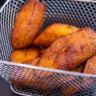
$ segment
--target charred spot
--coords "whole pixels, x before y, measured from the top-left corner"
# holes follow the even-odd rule
[[[68,52],[68,50],[72,47],[70,46],[66,47],[61,48],[59,52],[62,53]]]
[[[83,52],[84,48],[83,45],[82,47],[81,45],[80,48]]]
[[[69,45],[67,48],[67,50],[70,50],[72,47],[72,45]]]
[[[68,48],[63,52],[68,52],[69,48]]]
[[[39,59],[36,64],[35,66],[38,66],[40,62],[41,59]]]

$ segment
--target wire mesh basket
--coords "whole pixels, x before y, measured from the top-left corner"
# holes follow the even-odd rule
[[[71,72],[53,69],[44,68],[21,64],[13,63],[14,62],[9,62],[10,58],[10,55],[13,50],[10,41],[11,36],[15,18],[18,13],[18,11],[22,5],[29,1],[27,0],[7,0],[3,7],[1,8],[0,13],[0,74],[4,79],[10,83],[11,87],[12,90],[16,93],[24,95],[41,96],[87,96],[95,96],[96,94],[96,75],[87,74],[81,73]],[[96,31],[96,1],[94,0],[48,0],[40,0],[40,2],[42,2],[46,4],[47,8],[46,16],[45,17],[45,21],[44,25],[42,29],[46,28],[49,25],[53,23],[63,23],[73,25],[81,28],[84,27],[89,27]]]

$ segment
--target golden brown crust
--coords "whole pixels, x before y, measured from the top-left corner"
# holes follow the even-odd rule
[[[26,68],[16,68],[12,71],[11,76],[11,80],[14,85],[19,88],[25,88],[23,87],[27,88],[25,87],[30,87],[30,84],[28,83],[32,83],[34,86],[34,80],[35,78],[32,79],[33,76],[35,76],[34,71],[34,70]],[[35,65],[36,66],[37,61],[38,63],[39,58],[37,58],[23,62],[25,64],[34,66]]]
[[[36,45],[44,47],[48,47],[52,42],[65,35],[70,33],[75,32],[80,29],[78,28],[77,27],[65,24],[57,23],[55,23],[49,26],[36,38],[33,43]]]
[[[35,39],[38,34],[39,33],[44,21],[44,18],[46,10],[46,6],[42,3],[35,0],[31,0],[22,7],[20,9],[16,18],[12,34],[12,40],[11,40],[13,47],[19,49],[19,48],[23,48],[29,46],[31,43],[32,45],[33,40]]]
[[[32,47],[31,48],[27,48],[23,49],[15,50],[11,53],[11,57],[10,60],[11,62],[22,63],[26,61],[34,59],[40,56],[40,50],[38,48]]]
[[[85,63],[84,73],[91,74],[96,74],[96,55],[94,55],[94,56],[87,60],[86,65]],[[85,77],[83,80],[83,81],[85,84],[85,85],[89,86],[90,89],[92,86],[93,84],[94,86],[95,80],[94,78],[89,78]]]
[[[17,72],[19,73],[13,72],[12,73],[11,79],[13,83],[13,84],[19,88],[25,88],[23,87],[27,88],[26,87],[30,88],[34,88],[35,89],[40,90],[45,93],[46,91],[47,93],[52,92],[50,91],[60,86],[61,84],[66,83],[70,81],[75,79],[75,77],[73,78],[72,76],[68,76],[67,78],[65,76],[63,77],[66,78],[66,81],[65,82],[63,78],[62,78],[63,76],[59,77],[57,76],[59,75],[57,75],[52,72],[47,72],[36,70],[28,69],[27,71],[27,68],[24,68],[22,73],[22,69],[21,69]],[[39,60],[41,58],[35,58],[35,59],[23,62],[25,64],[38,66],[36,64]],[[80,66],[78,67],[77,68],[72,70],[73,71],[81,72],[81,69],[84,67]],[[16,78],[14,77],[15,75],[16,77]],[[24,75],[25,74],[27,75]]]
[[[73,94],[77,91],[83,88],[88,89],[86,88],[91,88],[94,82],[94,79],[93,78],[83,77],[82,78],[82,82],[78,81],[80,83],[75,83],[77,84],[71,82],[70,81],[71,84],[69,86],[65,86],[64,89],[62,86],[61,90],[62,94],[66,95],[64,96],[69,96]],[[89,58],[86,64],[84,69],[84,73],[93,74],[94,74],[96,73],[92,70],[96,70],[94,69],[95,67],[96,59],[96,55],[94,56],[90,59]],[[74,82],[77,80],[73,79],[76,80]],[[65,88],[65,87],[66,87],[67,88]]]
[[[40,58],[33,62],[36,62],[32,64],[33,60],[24,62],[25,63],[26,63],[37,66],[50,68],[59,69],[70,70],[70,71],[77,67],[77,66],[82,65],[81,63],[85,61],[96,53],[96,35],[93,30],[92,30],[88,28],[83,28],[78,31],[67,35],[62,37],[54,42],[53,42],[49,48],[44,51]],[[42,91],[51,90],[49,89],[53,90],[55,88],[59,87],[60,85],[75,79],[75,75],[73,79],[72,76],[68,76],[68,78],[67,79],[64,75],[64,78],[66,78],[65,82],[63,78],[58,78],[54,77],[59,75],[53,75],[56,73],[51,72],[47,73],[43,71],[33,70],[30,69],[28,70],[25,68],[23,72],[24,74],[20,73],[23,71],[20,69],[18,74],[14,72],[13,71],[12,76],[13,84],[14,84],[19,87],[22,87],[19,85],[23,85],[23,87],[25,86],[39,90],[44,90]],[[15,79],[14,75],[18,75],[17,76]],[[88,81],[86,80],[88,79],[84,79],[85,81],[83,82]],[[73,90],[71,86],[71,91]],[[68,91],[66,93],[70,92],[70,93],[72,92]],[[87,84],[89,82],[85,83]],[[74,92],[78,90],[73,91]],[[66,94],[63,92],[62,92],[62,93]],[[77,70],[80,71],[82,70]],[[18,79],[18,83],[17,81]],[[23,76],[20,76],[21,75]],[[78,89],[79,91],[79,88]]]
[[[40,52],[41,56],[44,52],[45,50],[45,48],[41,48]]]
[[[86,64],[84,69],[84,73],[91,74],[96,74],[96,55],[91,58],[89,59],[88,60]]]
[[[58,80],[60,80],[60,78],[56,78],[54,74],[55,73],[49,72],[46,73],[41,71],[42,70],[38,71],[40,70],[36,70],[29,68],[31,69],[23,68],[18,68],[16,69],[15,67],[15,71],[13,70],[11,74],[11,79],[13,84],[18,88],[33,88],[41,91],[45,93],[47,92],[48,94],[51,90],[52,89],[53,89],[60,86],[61,83],[58,83]],[[36,67],[36,64],[40,58],[35,58],[35,59],[24,62],[22,63],[30,65],[35,65]],[[37,76],[36,72],[37,74],[38,72],[41,76],[42,74],[42,77]],[[47,78],[46,76],[47,74]],[[48,75],[49,74],[51,75]]]
[[[76,72],[81,72],[79,73],[83,72],[84,66],[85,65],[81,65],[77,67],[71,70],[71,71]]]
[[[65,83],[63,83],[65,84],[61,86],[61,93],[65,96],[71,96],[72,95],[73,96],[73,94],[81,90],[80,89],[82,90],[83,88],[87,89],[88,87],[92,88],[91,87],[93,83],[93,82],[92,78],[83,78],[85,77],[80,78],[76,76],[72,75],[71,76],[67,76],[67,81],[69,82]],[[85,65],[82,65],[76,68],[71,70],[71,71],[78,72],[83,72],[84,66]],[[65,78],[65,77],[64,76],[64,78]],[[91,82],[92,82],[92,83],[91,84]]]
[[[59,69],[70,70],[78,66],[83,62],[85,61],[96,53],[96,35],[94,31],[89,28],[83,28],[78,31],[64,36],[52,43],[50,47],[49,48],[45,50],[38,63],[38,66],[46,67],[51,68]]]
[[[35,64],[39,61],[40,57],[36,57],[38,58],[33,59],[23,62],[23,64],[33,65],[32,66],[34,65],[35,66],[37,65]]]

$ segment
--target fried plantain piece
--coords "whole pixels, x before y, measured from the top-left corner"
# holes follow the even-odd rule
[[[87,82],[86,83],[85,78],[80,76],[80,78],[77,74],[77,76],[73,75],[69,76],[67,74],[67,78],[66,78],[68,82],[67,82],[63,84],[62,83],[61,90],[62,95],[67,96],[72,96],[70,95],[74,96],[72,95],[79,91],[83,89],[84,90],[88,88],[90,86],[91,86],[90,82]],[[84,66],[85,65],[82,65],[76,68],[71,70],[71,71],[78,72],[83,72]],[[90,81],[91,81],[93,80],[89,78]],[[64,76],[64,78],[65,78],[65,77]]]
[[[36,66],[37,62],[39,61],[40,57],[36,57],[38,58],[33,59],[23,62],[23,64],[34,65]]]
[[[96,55],[94,55],[94,56],[87,60],[86,65],[85,63],[84,73],[91,74],[96,74]],[[94,78],[90,77],[85,77],[83,80],[83,81],[87,87],[88,86],[90,89],[93,85],[94,87],[94,83],[96,82],[96,79],[93,77]]]
[[[11,57],[10,60],[11,62],[22,63],[26,61],[34,59],[40,56],[40,50],[38,48],[32,47],[31,48],[27,48],[23,49],[15,50],[11,53]]]
[[[23,67],[25,68],[20,67],[22,68],[14,68],[14,69],[11,73],[11,78],[12,84],[14,84],[17,88],[21,88],[23,89],[30,88],[28,89],[32,88],[31,89],[33,88],[37,90],[39,90],[43,93],[46,94],[50,93],[51,89],[50,88],[54,89],[55,88],[59,86],[61,84],[59,83],[58,82],[59,78],[55,78],[57,77],[52,73],[54,72],[48,72],[48,70],[45,74],[41,69],[40,71],[35,69],[27,68]],[[29,65],[33,65],[36,66],[36,64],[40,58],[34,58],[36,59],[26,61],[22,63]],[[41,75],[44,74],[42,75],[47,75],[48,77],[49,78],[41,77],[43,78],[39,78],[36,74],[38,71]],[[51,75],[48,75],[49,74]]]
[[[88,77],[82,77],[82,82],[79,81],[79,79],[77,80],[73,79],[75,80],[70,81],[70,84],[68,85],[64,85],[64,87],[61,87],[61,91],[64,96],[68,96],[72,95],[81,89],[82,91],[82,89],[85,90],[86,89],[87,91],[87,88],[91,88],[94,82],[94,79],[91,77],[92,78]],[[94,67],[95,69],[96,55],[94,56],[90,59],[89,58],[86,64],[84,69],[84,73],[93,74],[95,74],[94,70],[95,71]],[[80,77],[76,77],[78,78]],[[77,67],[77,69],[78,69],[78,68]],[[79,82],[76,82],[77,81]],[[76,84],[75,85],[75,83],[76,83]]]
[[[41,71],[34,69],[30,69],[25,68],[21,69],[17,69],[19,70],[17,74],[16,71],[16,70],[12,73],[12,77],[15,77],[11,79],[14,85],[19,88],[27,88],[25,87],[30,88],[32,88],[38,90],[39,90],[43,93],[45,94],[49,94],[53,89],[57,88],[63,83],[67,83],[69,81],[75,79],[71,77],[73,76],[68,76],[67,78],[65,77],[61,78],[63,77],[58,75],[60,74],[54,74],[56,73],[45,71],[47,72],[40,70]],[[22,63],[24,63],[25,64],[38,66],[36,64],[40,58],[35,58],[34,60],[30,60]],[[75,71],[81,72],[81,70],[80,70],[82,66],[77,67],[79,68],[74,69],[74,71],[77,70]],[[41,74],[40,75],[44,74],[43,75],[42,77],[38,77],[38,75],[36,75],[37,72]],[[66,78],[66,80],[65,82],[63,78]],[[45,75],[47,76],[44,76]]]
[[[72,80],[74,80],[76,78],[69,75],[69,76],[66,78],[66,76],[65,75],[62,75],[62,76],[56,73],[53,72],[48,72],[47,70],[46,72],[43,71],[43,72],[42,71],[35,71],[36,76],[38,76],[38,78],[37,81],[39,81],[39,82],[36,82],[37,85],[37,87],[35,86],[37,88],[40,90],[40,89],[44,91],[46,91],[46,90],[50,90],[50,91],[56,88],[58,88],[61,84],[64,84]],[[80,66],[76,68],[71,71],[75,71],[75,72],[82,72],[83,69],[83,66]],[[44,84],[42,85],[39,84],[40,82]],[[31,85],[32,88],[34,88],[34,86],[33,85]],[[66,78],[66,80],[63,79]],[[39,74],[37,74],[38,72]],[[50,89],[52,89],[50,90]],[[32,87],[33,86],[33,87]],[[49,92],[49,91],[48,92]]]
[[[44,52],[46,50],[44,49],[46,48],[41,48],[40,51],[41,56]]]
[[[39,58],[41,59],[39,60],[37,65],[39,66],[58,69],[70,70],[74,68],[75,68],[80,65],[85,61],[96,53],[96,34],[92,29],[88,28],[83,28],[81,29],[76,32],[74,32],[64,36],[52,43],[50,47],[44,51],[43,55]]]
[[[19,68],[14,68],[14,69],[11,73],[11,80],[14,85],[18,88],[25,88],[30,86],[29,83],[32,82],[30,83],[34,84],[34,78],[32,79],[33,76],[35,76],[34,71],[34,70],[30,68],[20,67],[22,68],[17,67]],[[37,61],[38,63],[39,58],[40,57],[33,59],[23,62],[22,63],[29,65],[37,66],[36,65]]]
[[[83,90],[83,92],[85,92],[86,93],[87,91],[88,93],[91,88],[93,84],[93,79],[91,78],[87,78],[85,79],[82,75],[82,79],[81,77],[80,79],[81,75],[80,77],[78,76],[76,76],[74,80],[67,82],[67,84],[63,84],[61,87],[61,90],[62,96],[75,96],[75,95],[79,90],[79,92]],[[72,77],[72,76],[71,75],[71,77]],[[77,78],[76,79],[76,77],[77,77]],[[91,82],[92,82],[92,83],[91,84]],[[90,88],[90,89],[89,90],[89,88]]]
[[[83,72],[84,66],[85,65],[81,65],[77,67],[71,70],[71,71],[76,72]]]
[[[80,29],[78,28],[77,27],[65,24],[57,23],[55,23],[49,26],[36,38],[33,43],[36,45],[44,47],[48,47],[52,42],[65,35],[76,31]]]
[[[88,60],[86,64],[84,69],[84,73],[91,74],[96,74],[96,55],[91,58],[89,59]]]
[[[80,83],[79,83],[74,80],[73,81],[69,81],[71,82],[66,84],[63,86],[62,84],[61,90],[62,96],[73,96],[73,94],[79,91],[81,86]],[[75,82],[76,82],[76,83],[75,84]],[[82,84],[82,83],[81,82],[81,84]]]
[[[46,13],[46,8],[45,4],[42,3],[38,1],[34,0],[31,0],[22,7],[20,9],[16,18],[12,34],[12,40],[11,40],[13,47],[17,49],[22,48],[24,48],[32,44],[33,41],[36,37],[40,31],[40,30],[42,27],[44,21],[45,11]]]

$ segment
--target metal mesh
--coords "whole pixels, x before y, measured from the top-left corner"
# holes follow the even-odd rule
[[[0,13],[0,31],[0,59],[3,60],[3,61],[0,61],[0,75],[12,85],[13,91],[14,89],[16,93],[25,94],[34,94],[34,96],[37,96],[37,94],[41,96],[47,96],[45,95],[52,96],[70,96],[68,95],[77,96],[88,96],[86,95],[95,96],[96,94],[96,84],[95,79],[96,81],[96,76],[91,75],[91,76],[77,73],[73,73],[64,71],[54,70],[49,69],[47,70],[43,68],[45,70],[41,70],[43,69],[38,67],[36,68],[31,66],[29,67],[20,65],[20,63],[18,67],[18,64],[7,62],[3,62],[5,60],[9,61],[10,59],[10,55],[13,50],[12,46],[11,45],[11,38],[12,30],[16,16],[18,13],[19,8],[27,2],[29,0],[7,0],[4,6],[4,7],[1,8]],[[63,23],[73,25],[81,28],[84,27],[89,27],[95,30],[96,32],[96,2],[89,1],[89,2],[76,1],[68,0],[39,0],[47,5],[47,10],[45,18],[45,22],[43,27],[42,29],[53,23]]]
[[[36,67],[28,65],[13,63],[2,61],[2,63],[0,63],[0,75],[7,81],[11,84],[11,89],[16,93],[29,95],[33,94],[33,96],[79,96],[77,95],[81,96],[84,95],[84,96],[88,95],[95,96],[96,88],[96,76],[94,75],[89,75],[78,73],[76,73],[59,70]]]

